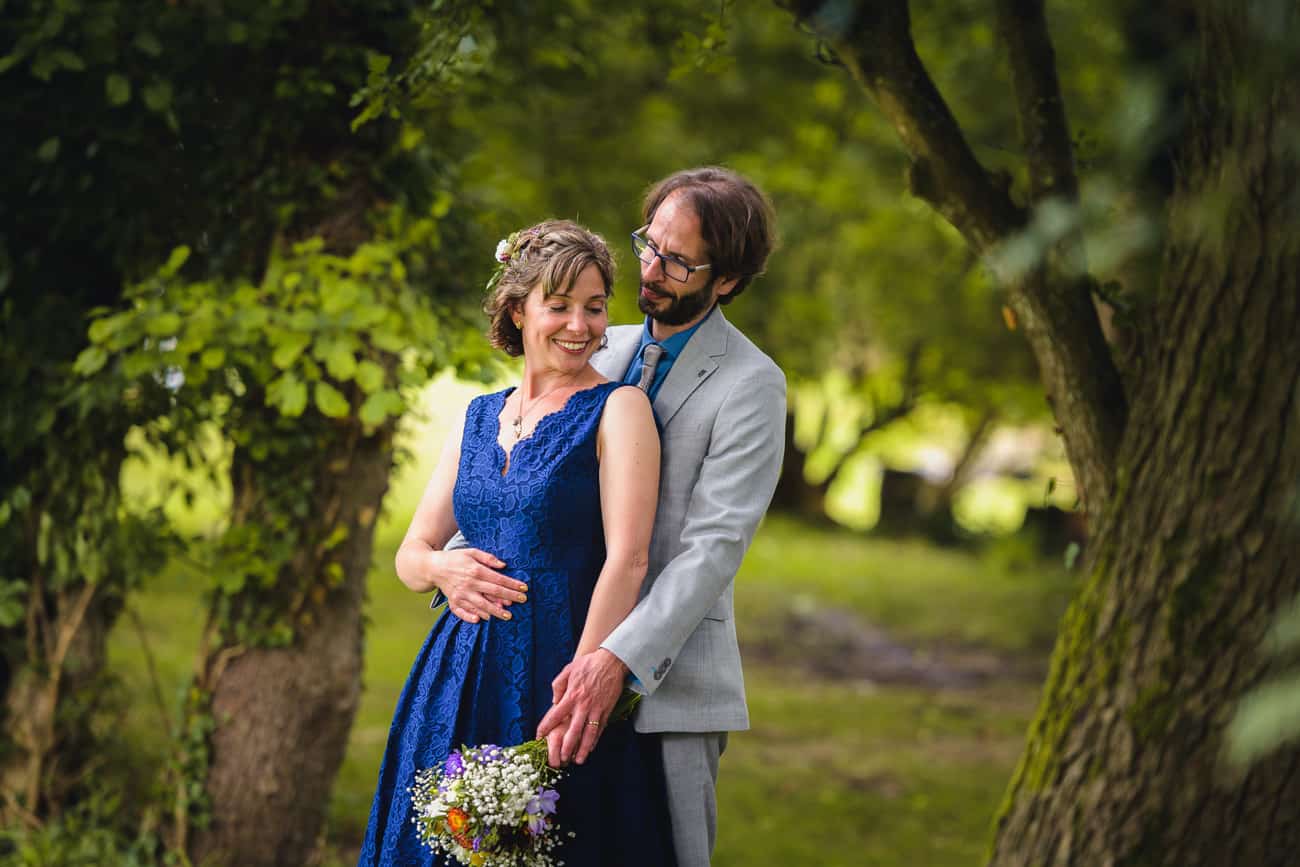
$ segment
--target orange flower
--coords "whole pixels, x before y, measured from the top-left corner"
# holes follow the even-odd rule
[[[469,817],[464,811],[459,808],[451,808],[447,814],[447,822],[454,834],[460,834],[468,827],[469,821]]]

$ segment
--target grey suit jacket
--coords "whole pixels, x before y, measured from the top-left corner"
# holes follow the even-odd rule
[[[734,577],[772,496],[782,462],[786,413],[785,378],[778,366],[724,318],[719,307],[703,323],[673,364],[654,402],[662,443],[660,492],[647,573],[638,605],[602,644],[627,664],[646,692],[635,721],[638,731],[706,732],[748,729],[749,723],[733,611]],[[608,347],[594,354],[592,364],[608,379],[622,379],[638,345],[643,325],[610,327]]]

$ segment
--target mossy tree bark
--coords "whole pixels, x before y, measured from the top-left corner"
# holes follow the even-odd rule
[[[329,450],[310,466],[279,466],[281,473],[310,473],[314,500],[297,536],[315,543],[302,545],[283,568],[281,585],[303,589],[280,599],[281,613],[296,626],[296,640],[289,647],[244,647],[229,633],[205,650],[198,683],[209,693],[213,725],[206,782],[210,811],[188,847],[196,863],[218,863],[248,867],[284,867],[308,862],[318,842],[333,782],[342,762],[361,690],[364,587],[371,560],[373,533],[392,463],[391,425],[369,436],[338,436]],[[235,520],[260,523],[267,519],[258,505],[264,501],[270,467],[237,459],[235,463]],[[265,607],[268,601],[253,591],[234,603]],[[339,526],[347,528],[347,536],[334,548],[326,542]]]
[[[1183,37],[1174,52],[1183,81],[1185,125],[1168,145],[1177,184],[1162,208],[1167,222],[1159,286],[1125,288],[1137,308],[1123,332],[1125,350],[1106,343],[1095,315],[1091,281],[1065,267],[1078,250],[1070,237],[1046,252],[1033,272],[1002,275],[1038,361],[1095,533],[1089,552],[1089,580],[1066,617],[1039,712],[999,817],[991,857],[994,865],[1280,865],[1293,863],[1300,840],[1300,751],[1286,750],[1248,772],[1233,772],[1221,763],[1224,730],[1239,697],[1266,673],[1258,645],[1275,611],[1300,590],[1297,484],[1300,472],[1300,198],[1300,89],[1296,73],[1297,13],[1283,3],[1270,27],[1218,0],[1205,0],[1165,12]],[[1073,202],[1078,185],[1042,0],[999,0],[998,23],[1015,87],[1029,186],[1024,204],[979,165],[912,46],[907,2],[863,3],[830,26],[818,2],[789,4],[798,18],[812,25],[893,122],[913,160],[912,190],[933,204],[983,254],[1017,234],[1041,201]]]

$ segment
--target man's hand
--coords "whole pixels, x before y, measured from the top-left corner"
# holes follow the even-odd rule
[[[610,651],[601,648],[574,660],[563,669],[553,682],[553,705],[538,726],[538,737],[547,739],[549,763],[555,768],[573,761],[582,765],[595,746],[612,711],[621,695],[628,670],[627,666]],[[552,734],[557,732],[563,733],[559,739]]]
[[[431,552],[433,583],[447,598],[451,612],[468,623],[476,623],[494,616],[507,621],[512,616],[505,609],[513,602],[526,602],[527,585],[494,570],[505,567],[505,563],[492,555],[473,547]]]

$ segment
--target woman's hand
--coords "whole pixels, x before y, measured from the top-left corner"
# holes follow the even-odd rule
[[[447,598],[450,611],[466,623],[474,623],[493,617],[505,620],[512,618],[506,609],[512,602],[526,602],[527,585],[498,572],[507,564],[490,554],[473,547],[429,552],[432,582]]]

